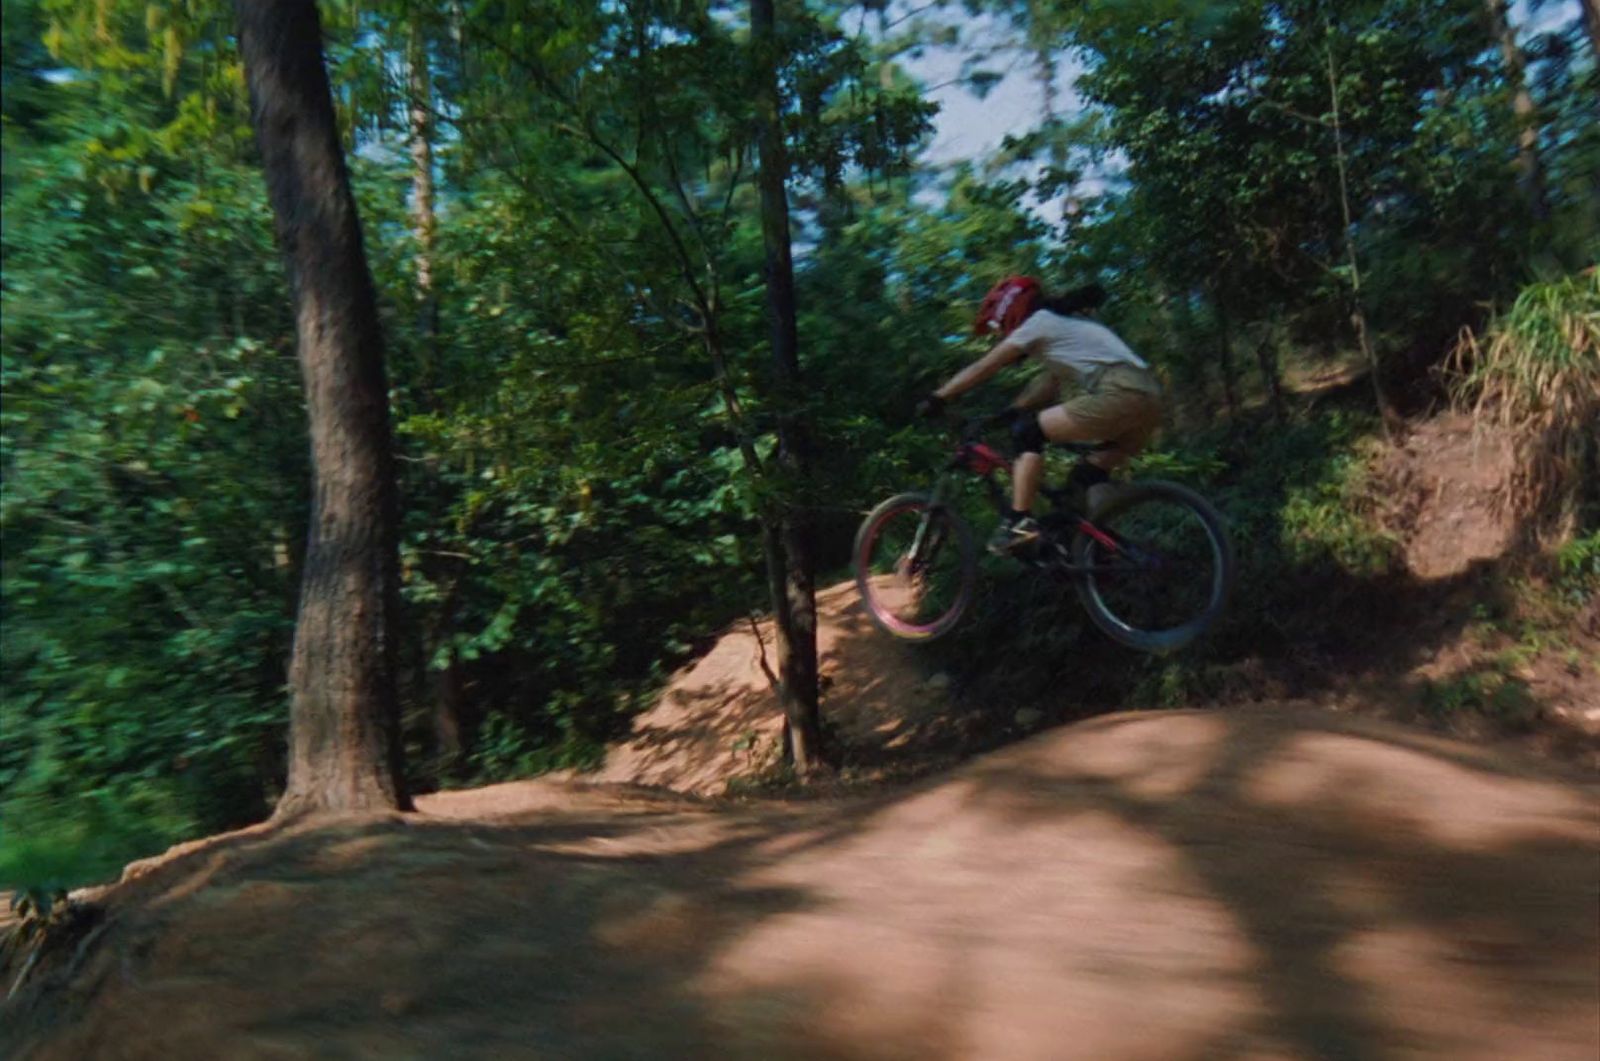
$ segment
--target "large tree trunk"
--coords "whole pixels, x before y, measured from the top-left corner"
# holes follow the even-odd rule
[[[290,668],[291,704],[288,782],[276,814],[282,818],[323,811],[404,809],[410,806],[401,775],[394,673],[394,618],[398,608],[397,511],[382,339],[374,290],[340,142],[323,59],[319,18],[313,0],[237,1],[235,10],[260,152],[294,304],[299,355],[309,414],[313,479],[312,516]]]
[[[1527,84],[1525,55],[1517,41],[1514,27],[1509,17],[1507,0],[1485,0],[1490,32],[1500,51],[1506,80],[1513,90],[1513,107],[1517,130],[1518,179],[1533,217],[1543,220],[1549,213],[1543,168],[1538,149],[1538,123],[1535,106]]]
[[[821,752],[817,661],[813,539],[809,484],[810,443],[801,407],[803,395],[798,356],[797,323],[786,183],[788,168],[782,127],[777,48],[772,0],[751,0],[752,37],[758,63],[759,181],[765,256],[765,276],[774,360],[775,395],[778,414],[778,470],[782,480],[781,519],[783,574],[772,586],[780,675],[787,725],[788,750],[797,771],[803,775],[814,767]]]

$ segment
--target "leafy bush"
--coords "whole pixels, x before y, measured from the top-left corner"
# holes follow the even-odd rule
[[[33,794],[12,795],[0,802],[0,889],[46,893],[114,879],[128,862],[160,852],[171,845],[196,834],[199,823],[186,814],[183,798],[158,786],[123,783],[117,790],[103,789],[74,796],[70,803]]]
[[[554,769],[590,767],[596,765],[604,753],[604,743],[579,731],[572,722],[559,726],[557,735],[544,735],[507,713],[498,711],[489,715],[477,734],[467,760],[469,779],[475,783],[491,783],[533,776]],[[561,717],[571,720],[575,716],[569,713]]]
[[[1581,604],[1600,595],[1600,530],[1595,530],[1584,536],[1575,538],[1561,546],[1556,555],[1557,568],[1556,589],[1570,603]]]
[[[1469,669],[1448,679],[1428,680],[1422,691],[1423,713],[1435,722],[1448,722],[1464,714],[1478,715],[1505,732],[1525,732],[1539,717],[1541,710],[1538,700],[1533,696],[1526,682],[1508,673],[1504,667],[1492,664]]]
[[[1340,570],[1356,576],[1373,577],[1395,572],[1399,564],[1399,540],[1383,526],[1379,518],[1380,488],[1373,478],[1373,447],[1359,446],[1332,458],[1323,476],[1316,481],[1290,488],[1280,511],[1280,540],[1286,559],[1295,564],[1313,564],[1331,560]]]
[[[1595,502],[1600,430],[1600,270],[1592,268],[1581,274],[1531,285],[1520,293],[1510,310],[1494,319],[1483,334],[1465,333],[1453,353],[1454,397],[1485,424],[1510,433],[1517,448],[1517,466],[1508,488],[1508,500],[1521,515],[1567,523],[1583,519],[1583,508]]]

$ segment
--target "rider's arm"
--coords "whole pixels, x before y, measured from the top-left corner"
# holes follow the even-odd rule
[[[1013,403],[1013,407],[1022,410],[1036,410],[1054,404],[1060,394],[1060,378],[1052,372],[1042,371],[1031,379]]]
[[[1022,358],[1026,353],[1021,347],[1007,340],[996,345],[986,355],[970,364],[959,372],[934,393],[941,401],[953,398],[985,382],[1006,366]]]

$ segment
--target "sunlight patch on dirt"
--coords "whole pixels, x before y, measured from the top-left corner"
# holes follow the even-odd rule
[[[1173,712],[1165,714],[1166,723],[1161,729],[1126,725],[1116,716],[1109,720],[1093,720],[1076,726],[1080,739],[1064,750],[1040,747],[1031,766],[1042,773],[1096,778],[1116,782],[1135,795],[1147,798],[1173,798],[1197,785],[1213,763],[1228,732],[1227,720],[1217,713]]]
[[[1384,826],[1425,827],[1436,842],[1464,848],[1490,848],[1513,837],[1582,841],[1600,835],[1600,816],[1578,791],[1555,782],[1487,774],[1469,766],[1378,741],[1352,740],[1348,734],[1311,733],[1297,736],[1249,778],[1245,791],[1261,805],[1290,808],[1335,803],[1348,813],[1366,816],[1376,829]]]

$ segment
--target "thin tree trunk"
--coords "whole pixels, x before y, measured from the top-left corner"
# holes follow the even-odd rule
[[[1047,150],[1051,165],[1059,169],[1065,167],[1067,162],[1066,145],[1059,131],[1053,128],[1058,119],[1059,102],[1056,89],[1058,66],[1055,50],[1047,45],[1036,49],[1034,55],[1034,72],[1040,87],[1043,124],[1051,129]],[[1071,205],[1072,188],[1066,190],[1067,206]]]
[[[1542,220],[1548,216],[1548,205],[1543,168],[1538,149],[1538,126],[1536,110],[1526,78],[1526,58],[1516,39],[1515,29],[1509,17],[1507,0],[1485,0],[1490,31],[1500,51],[1506,80],[1513,90],[1513,108],[1517,130],[1518,179],[1532,217]]]
[[[778,426],[783,580],[772,587],[789,754],[798,773],[806,774],[815,766],[821,753],[816,626],[813,525],[810,509],[810,438],[802,411],[803,389],[798,354],[797,320],[786,182],[788,169],[783,130],[773,0],[751,0],[752,37],[760,74],[757,97],[760,196],[765,257],[765,278],[771,331]]]
[[[290,668],[291,703],[288,784],[276,811],[279,819],[317,812],[409,808],[400,767],[393,629],[398,606],[397,507],[382,339],[375,294],[338,133],[322,52],[320,22],[313,0],[237,1],[235,11],[258,143],[294,305],[299,355],[309,415],[313,480],[311,525]]]
[[[1039,47],[1034,54],[1035,74],[1040,87],[1042,115],[1046,123],[1053,123],[1057,116],[1057,102],[1055,84],[1057,72],[1057,66],[1054,49],[1047,47]],[[1051,147],[1052,160],[1059,163],[1059,141],[1053,141]]]
[[[1595,61],[1600,65],[1600,0],[1580,0],[1580,10],[1581,20],[1590,44]]]
[[[412,188],[412,216],[417,248],[415,257],[416,289],[419,310],[418,327],[424,363],[419,384],[423,389],[431,386],[436,365],[439,313],[433,273],[436,226],[432,139],[433,134],[431,81],[426,47],[420,32],[413,28],[409,50],[410,128],[410,152],[413,165]]]
[[[1229,316],[1220,295],[1213,295],[1213,302],[1216,316],[1219,365],[1223,381],[1225,401],[1229,416],[1236,416],[1239,410],[1239,403],[1236,367],[1233,358],[1231,329]]]
[[[773,612],[779,662],[779,680],[774,684],[785,714],[784,737],[785,755],[801,769],[803,764],[813,765],[820,748],[820,725],[813,731],[794,724],[797,714],[786,675],[793,649],[793,639],[790,635],[790,611],[786,603],[788,592],[788,566],[785,555],[781,516],[775,503],[763,501],[758,509],[764,563]],[[745,422],[727,365],[714,310],[702,311],[702,341],[713,366],[718,386],[727,407],[745,469],[753,481],[762,481],[766,473]]]
[[[1281,423],[1285,418],[1285,407],[1275,350],[1271,336],[1261,338],[1256,347],[1256,358],[1263,384],[1267,392],[1274,421]]]
[[[418,654],[418,672],[414,686],[415,702],[422,706],[433,737],[432,756],[439,777],[451,775],[460,762],[464,747],[465,722],[460,660],[452,650],[444,667],[436,669],[431,666],[432,659],[456,621],[460,597],[463,562],[451,559],[449,568],[424,569],[424,578],[433,585],[445,587],[434,621],[413,638]]]
[[[1200,349],[1206,340],[1196,323],[1195,302],[1205,295],[1196,288],[1186,287],[1168,292],[1165,301],[1168,333],[1175,335],[1185,348]],[[1203,395],[1209,404],[1212,396],[1210,366],[1203,358],[1177,358],[1172,367],[1174,372],[1179,374],[1177,385]],[[1181,415],[1188,406],[1180,402],[1176,411]]]
[[[1355,246],[1354,229],[1348,189],[1347,163],[1344,148],[1336,70],[1330,42],[1325,49],[1326,68],[1331,104],[1331,126],[1335,139],[1337,173],[1352,304],[1351,320],[1357,336],[1358,344],[1368,364],[1375,400],[1386,438],[1391,438],[1400,418],[1386,397],[1376,352],[1370,341],[1362,302],[1361,281]]]
[[[418,363],[414,392],[424,408],[437,412],[433,389],[438,385],[440,305],[435,287],[434,260],[437,223],[435,209],[432,91],[427,46],[420,30],[413,26],[408,50],[409,114],[410,153],[413,167],[411,216],[417,249],[414,256]],[[456,661],[453,656],[443,672],[424,671],[418,690],[424,702],[431,702],[430,720],[440,761],[446,770],[453,768],[461,757],[463,724],[460,714],[461,699]],[[446,632],[441,629],[423,643],[424,658],[430,657],[436,642]],[[448,624],[453,605],[442,610]]]
[[[433,725],[440,770],[452,774],[460,762],[463,749],[463,732],[462,713],[463,693],[459,661],[453,654],[444,668],[434,672],[436,686],[433,699],[434,711]]]

